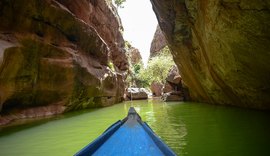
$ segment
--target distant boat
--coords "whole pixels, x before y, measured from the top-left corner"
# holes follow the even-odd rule
[[[75,154],[75,156],[91,156],[89,155],[98,156],[102,156],[106,155],[107,156],[111,155],[120,156],[130,156],[134,155],[139,156],[137,155],[148,156],[158,156],[162,155],[169,156],[175,156],[176,154],[158,137],[148,125],[148,124],[142,121],[141,118],[133,107],[130,107],[127,117],[122,120],[118,121],[109,127],[102,135]]]

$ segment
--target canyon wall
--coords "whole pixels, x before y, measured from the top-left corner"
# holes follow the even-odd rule
[[[142,58],[140,52],[137,48],[131,46],[131,47],[127,49],[127,56],[130,62],[130,63],[128,64],[133,65],[137,64],[142,63]]]
[[[150,52],[150,54],[149,58],[151,58],[157,55],[160,51],[161,50],[166,46],[167,46],[167,42],[165,37],[162,31],[161,30],[159,25],[158,25],[155,32],[153,39],[151,43]]]
[[[159,24],[156,29],[156,31],[154,35],[153,39],[151,43],[150,51],[150,55],[149,58],[156,56],[160,51],[162,49],[166,46],[167,46],[167,42],[165,37],[159,26]]]
[[[162,1],[156,0],[151,0],[154,12],[155,12],[161,29],[164,33],[183,80],[189,89],[191,98],[195,101],[244,107],[260,109],[270,109],[270,67],[269,63],[270,55],[270,0],[179,0],[178,1],[172,0]]]
[[[121,33],[122,29],[121,22],[114,6],[109,1],[101,0],[82,0],[78,1],[68,0],[1,0],[0,5],[0,110],[2,117],[2,122],[8,122],[14,119],[58,114],[67,111],[88,108],[106,106],[119,102],[123,100],[125,74],[128,68],[128,63],[124,47],[124,41]]]

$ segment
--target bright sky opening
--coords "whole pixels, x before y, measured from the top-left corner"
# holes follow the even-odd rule
[[[145,66],[147,63],[150,52],[150,48],[151,44],[156,28],[157,24],[157,20],[155,15],[152,9],[152,6],[150,0],[128,0],[123,4],[124,8],[120,8],[119,7],[118,12],[121,18],[122,23],[124,28],[124,39],[130,42],[132,46],[139,49],[140,52]]]

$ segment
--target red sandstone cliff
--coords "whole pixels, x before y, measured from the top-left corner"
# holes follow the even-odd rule
[[[78,1],[66,0],[1,0],[0,4],[0,111],[1,115],[6,117],[0,118],[0,123],[6,123],[14,119],[31,117],[44,116],[56,114],[71,110],[111,105],[121,101],[124,93],[124,78],[125,72],[128,68],[128,63],[124,48],[124,42],[121,33],[122,26],[114,6],[105,0],[82,0]],[[112,61],[115,71],[111,70],[108,65]]]

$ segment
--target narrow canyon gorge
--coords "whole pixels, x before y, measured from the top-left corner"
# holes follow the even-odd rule
[[[109,106],[124,101],[125,81],[129,67],[128,58],[123,37],[123,27],[116,8],[110,0],[82,0],[78,1],[68,0],[0,0],[0,124],[7,124],[14,120],[28,118],[43,117],[81,109]],[[158,20],[159,25],[156,35],[160,37],[163,33],[167,41],[157,38],[162,43],[153,43],[151,51],[155,52],[165,45],[168,45],[172,53],[174,61],[178,68],[184,84],[189,90],[190,100],[200,102],[266,110],[270,110],[270,0],[214,0],[210,1],[204,0],[150,0]]]

